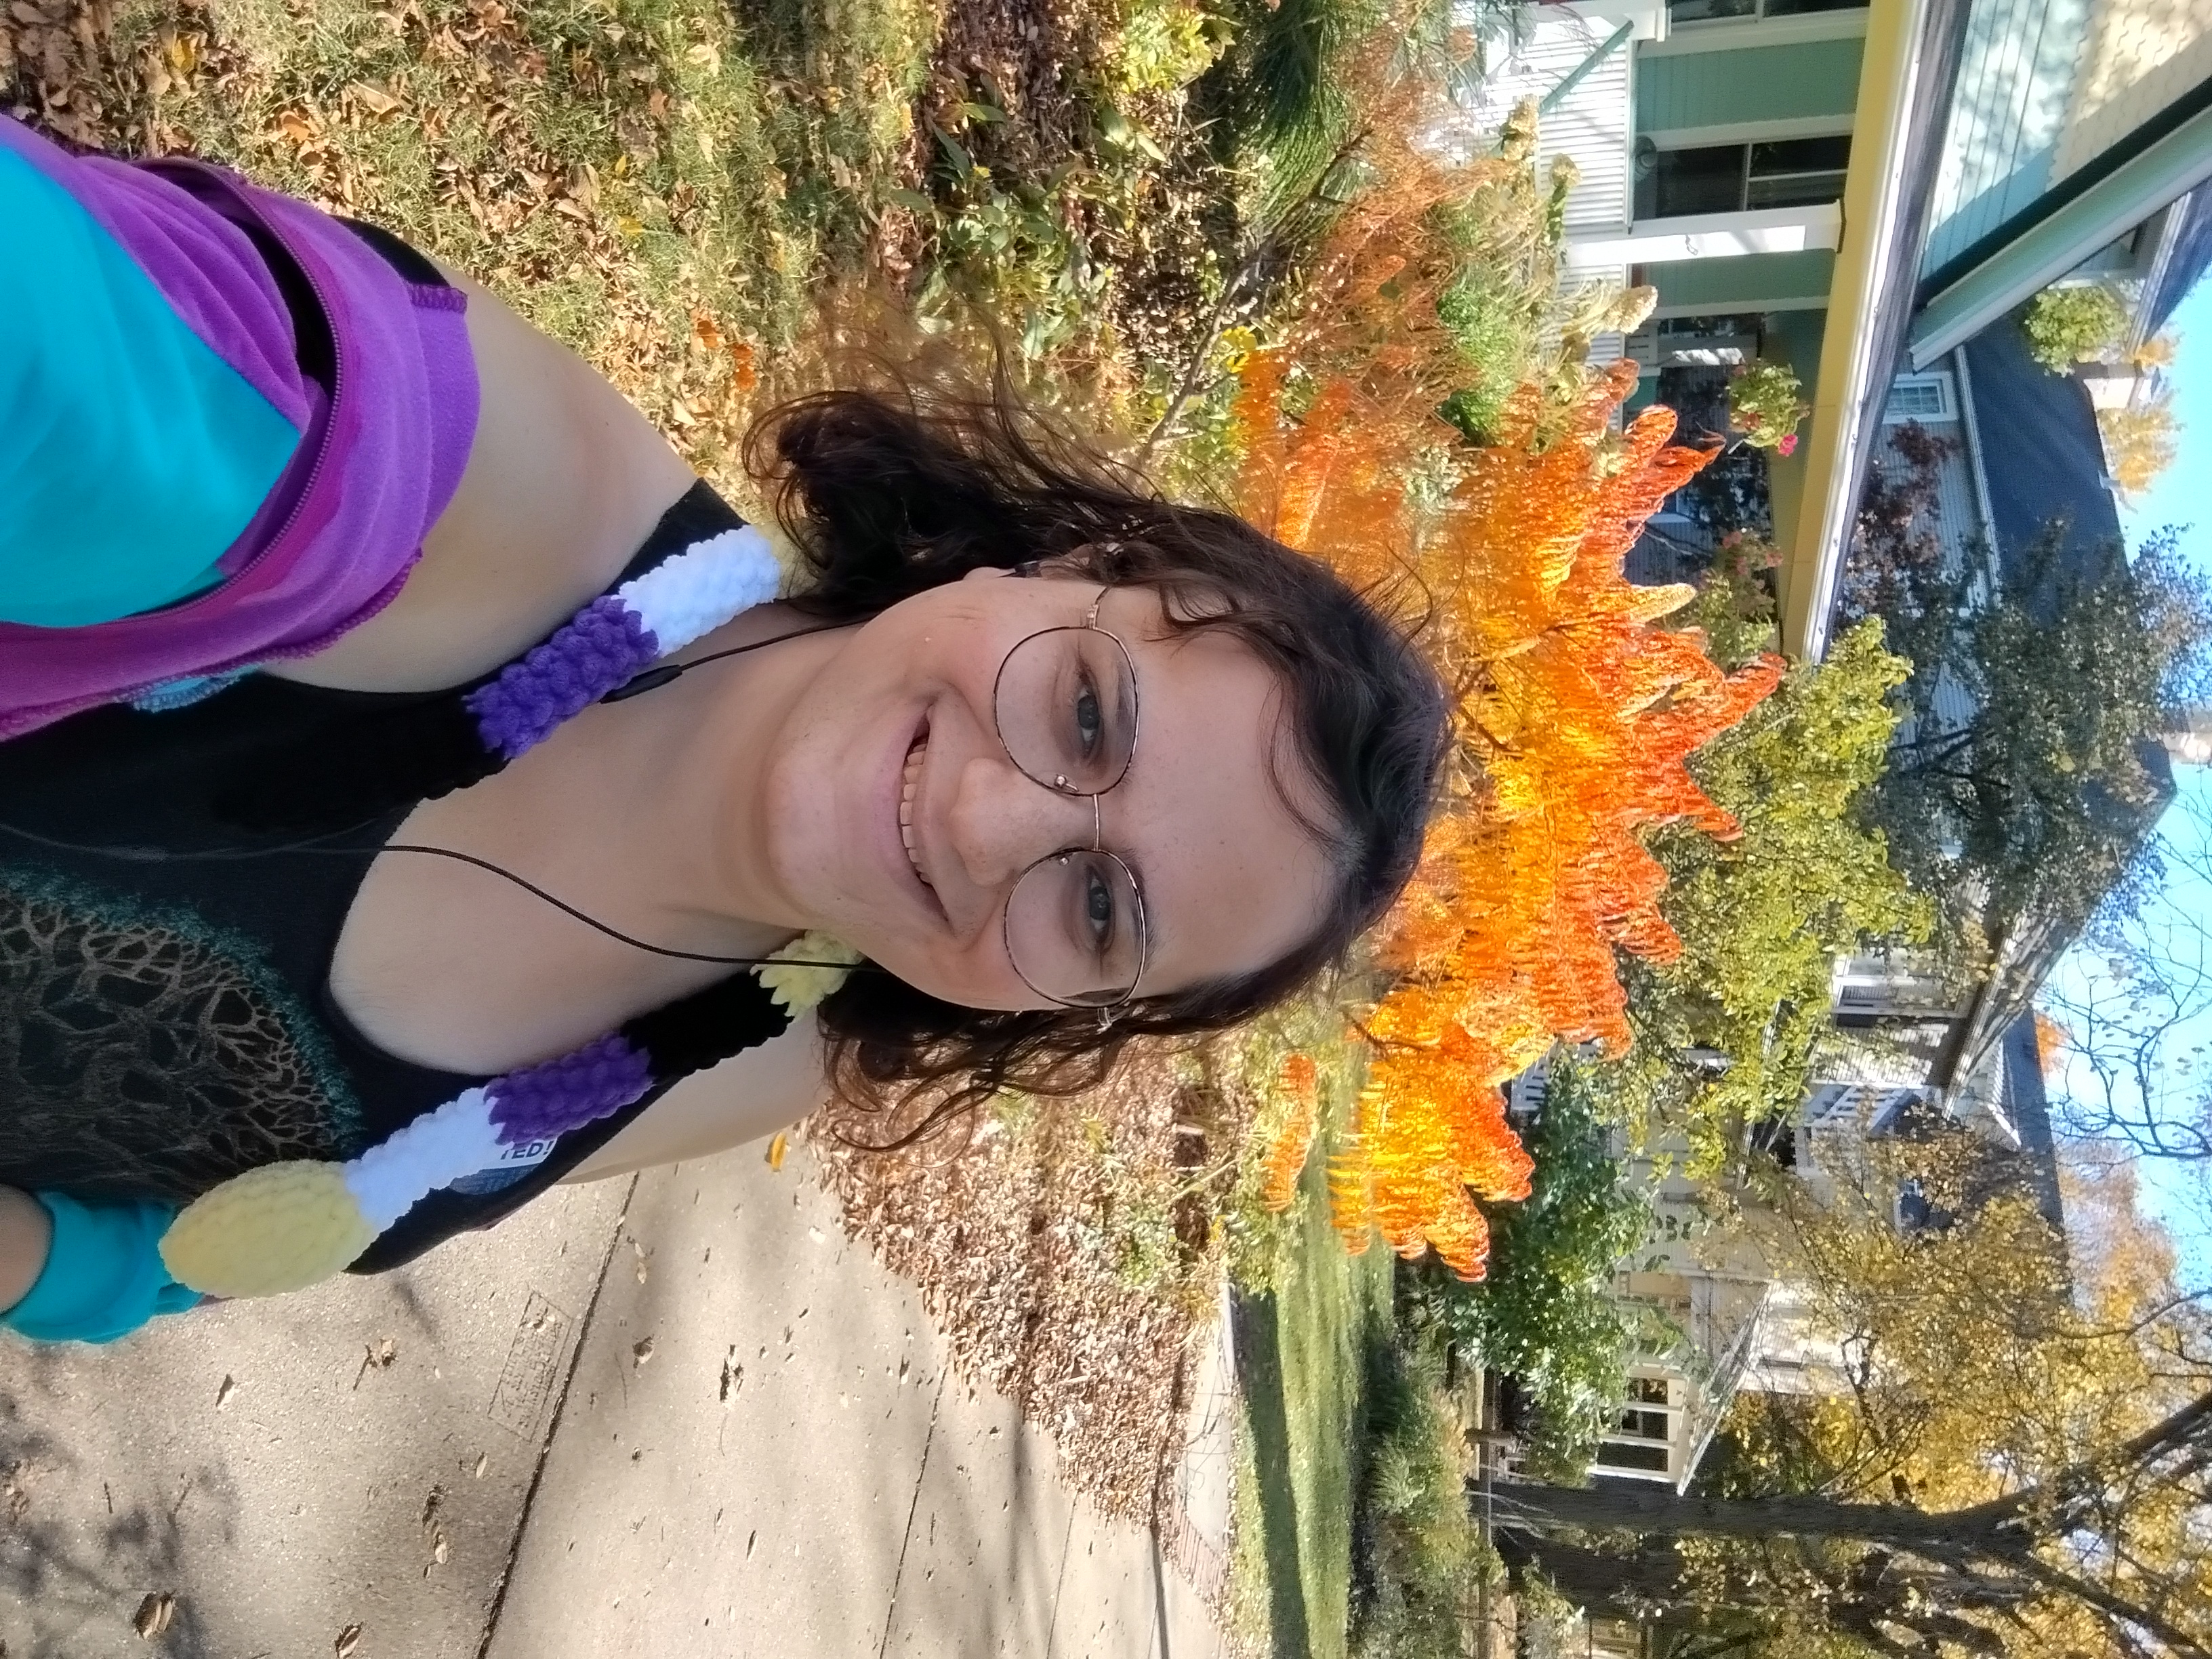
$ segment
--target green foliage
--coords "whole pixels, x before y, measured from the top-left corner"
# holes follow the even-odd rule
[[[964,124],[959,135],[931,118],[929,127],[937,156],[934,198],[910,191],[893,192],[895,202],[915,213],[930,233],[928,270],[914,300],[914,313],[923,329],[937,333],[954,326],[963,302],[993,322],[1024,361],[1034,362],[1070,344],[1097,326],[1112,271],[1092,259],[1088,244],[1071,228],[1067,189],[1077,169],[1065,166],[1039,181],[1006,176],[975,161],[967,131],[1005,121],[1004,112],[988,103],[964,102],[957,106]]]
[[[1479,1283],[1461,1282],[1431,1258],[1399,1268],[1400,1320],[1414,1341],[1449,1347],[1462,1361],[1513,1376],[1534,1406],[1540,1425],[1529,1450],[1535,1467],[1561,1478],[1578,1478],[1625,1390],[1626,1358],[1644,1334],[1637,1317],[1613,1295],[1616,1267],[1644,1238],[1651,1219],[1648,1203],[1623,1181],[1590,1075],[1564,1058],[1555,1065],[1540,1116],[1523,1139],[1535,1165],[1528,1200],[1494,1210],[1489,1274]]]
[[[1227,29],[1188,0],[1135,0],[1124,15],[1108,68],[1115,90],[1127,94],[1179,89],[1206,71],[1221,51]]]
[[[2007,568],[1996,598],[1978,608],[1958,602],[1959,580],[1936,571],[1918,578],[1922,613],[1933,619],[1929,649],[1905,693],[1916,725],[1881,791],[1881,818],[1922,890],[1953,896],[1955,927],[1994,948],[2027,927],[2070,934],[2142,869],[2137,855],[2164,798],[2163,776],[2146,761],[2146,748],[2179,709],[2203,692],[2212,660],[2212,586],[2162,538],[2130,558],[2119,545],[2075,545],[2065,526],[2056,525]],[[1966,690],[1974,710],[1963,724],[1947,724],[1936,698],[1945,679]]]
[[[1304,191],[1328,166],[1345,135],[1351,106],[1338,74],[1346,54],[1376,27],[1382,16],[1381,0],[1242,0],[1228,10],[1235,40],[1206,78],[1206,103],[1225,117],[1227,144],[1255,177],[1255,193],[1263,203],[1285,204]]]
[[[1437,210],[1439,229],[1461,265],[1455,276],[1437,297],[1437,312],[1469,373],[1469,383],[1447,399],[1439,412],[1473,443],[1490,442],[1510,397],[1525,385],[1558,380],[1564,357],[1581,358],[1563,337],[1581,336],[1584,349],[1590,327],[1563,326],[1561,289],[1565,202],[1579,177],[1571,158],[1556,157],[1547,178],[1540,178],[1534,165],[1536,131],[1525,106],[1500,137],[1500,159],[1508,164],[1484,180],[1462,204]],[[1592,319],[1601,328],[1612,319],[1601,315]]]
[[[1674,615],[1674,626],[1698,629],[1705,635],[1707,655],[1718,665],[1732,672],[1777,646],[1778,637],[1773,591],[1767,574],[1779,562],[1779,552],[1771,544],[1739,531],[1724,535],[1692,602]]]
[[[1787,365],[1762,361],[1744,368],[1729,380],[1729,394],[1731,423],[1753,447],[1777,450],[1786,455],[1795,449],[1796,428],[1812,410],[1802,397],[1802,382]]]
[[[2064,374],[2075,362],[2102,358],[2118,349],[2127,333],[2130,320],[2125,305],[2114,292],[2102,284],[2092,283],[2049,289],[2038,295],[2021,324],[2034,357],[2050,372]]]
[[[1695,757],[1692,770],[1711,798],[1737,817],[1741,834],[1727,842],[1684,830],[1662,830],[1651,845],[1670,875],[1662,909],[1684,944],[1681,957],[1666,965],[1626,960],[1636,1049],[1601,1074],[1613,1104],[1640,1134],[1664,1123],[1688,1136],[1694,1168],[1717,1169],[1729,1156],[1744,1125],[1787,1114],[1803,1097],[1815,1045],[1826,1032],[1832,959],[1879,941],[1917,942],[1929,937],[1935,913],[1891,864],[1887,837],[1863,820],[1886,765],[1898,715],[1888,700],[1910,666],[1885,649],[1880,623],[1868,622],[1844,635],[1820,664],[1794,666],[1773,696]],[[1691,1064],[1690,1051],[1719,1057],[1718,1063]]]
[[[1351,1651],[1359,1659],[1424,1659],[1458,1651],[1463,1610],[1484,1576],[1496,1571],[1496,1558],[1482,1545],[1468,1504],[1465,1487],[1474,1462],[1444,1384],[1443,1366],[1434,1354],[1407,1352],[1379,1341],[1369,1356],[1369,1392],[1373,1440],[1363,1498],[1366,1595],[1355,1617]]]

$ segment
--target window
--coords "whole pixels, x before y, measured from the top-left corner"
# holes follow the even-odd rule
[[[1864,8],[1868,0],[1669,0],[1669,18],[1673,23],[1758,19]]]
[[[1952,422],[1958,419],[1953,379],[1948,372],[1941,371],[1899,375],[1893,383],[1883,417],[1886,423],[1899,423],[1913,421],[1923,422]]]
[[[1650,1474],[1665,1474],[1668,1468],[1668,1448],[1662,1444],[1607,1441],[1601,1444],[1594,1462],[1598,1468]]]
[[[1663,1377],[1639,1376],[1631,1378],[1627,1397],[1632,1403],[1666,1406],[1669,1399],[1669,1382]]]
[[[1621,1413],[1614,1431],[1621,1437],[1662,1443],[1668,1438],[1668,1419],[1664,1411],[1638,1409],[1631,1407]]]
[[[1840,200],[1850,152],[1850,135],[1833,136],[1656,151],[1651,155],[1649,216],[1668,217],[1819,204]],[[1638,203],[1638,216],[1647,216],[1644,203]]]

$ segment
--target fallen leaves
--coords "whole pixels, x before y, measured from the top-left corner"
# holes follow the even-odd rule
[[[362,1632],[362,1624],[355,1623],[345,1626],[335,1639],[333,1644],[335,1659],[350,1659],[359,1647]]]
[[[375,118],[388,117],[398,112],[403,106],[403,100],[383,88],[369,82],[356,81],[349,84],[342,95]]]
[[[176,1608],[176,1596],[172,1593],[165,1591],[146,1595],[132,1620],[133,1629],[141,1638],[150,1642],[158,1639],[168,1631],[173,1620]]]
[[[1164,1281],[1139,1282],[1102,1231],[1114,1201],[1103,1185],[1107,1168],[1152,1177],[1147,1193],[1187,1188],[1190,1173],[1177,1165],[1177,1120],[1192,1104],[1164,1054],[1132,1054],[1102,1091],[1059,1102],[1019,1136],[986,1124],[963,1152],[956,1129],[949,1141],[890,1158],[850,1149],[825,1130],[812,1135],[823,1185],[842,1202],[846,1231],[917,1286],[961,1376],[1001,1393],[1054,1440],[1064,1477],[1111,1515],[1143,1521],[1174,1484],[1160,1478],[1184,1443],[1183,1360],[1216,1297],[1223,1268],[1215,1239],[1201,1227],[1195,1250],[1181,1250]],[[937,1381],[937,1368],[920,1357],[896,1368],[900,1385],[926,1388]],[[1220,1145],[1235,1144],[1245,1126],[1236,1117],[1208,1127]],[[865,1139],[882,1130],[844,1125]]]

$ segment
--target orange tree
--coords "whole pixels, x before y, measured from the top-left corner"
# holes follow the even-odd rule
[[[1705,458],[1671,444],[1672,414],[1650,409],[1614,437],[1609,421],[1632,384],[1632,369],[1600,376],[1563,412],[1543,413],[1533,392],[1514,400],[1492,446],[1469,447],[1438,420],[1418,362],[1372,358],[1362,385],[1346,375],[1292,386],[1281,354],[1259,354],[1247,366],[1238,416],[1244,454],[1242,508],[1286,541],[1328,558],[1358,585],[1400,596],[1418,590],[1429,607],[1425,635],[1454,692],[1457,762],[1420,872],[1378,941],[1392,987],[1362,1023],[1374,1051],[1367,1085],[1330,1172],[1334,1218],[1351,1249],[1364,1249],[1371,1231],[1409,1258],[1431,1249],[1464,1278],[1482,1273],[1489,1231],[1475,1198],[1516,1199],[1528,1193],[1530,1162],[1504,1120],[1498,1086],[1561,1039],[1625,1051],[1631,1036],[1614,949],[1665,963],[1681,948],[1658,905],[1666,875],[1639,838],[1645,827],[1678,821],[1724,838],[1736,829],[1685,769],[1692,751],[1737,721],[1778,683],[1784,664],[1771,656],[1726,674],[1706,656],[1699,633],[1653,626],[1691,596],[1687,587],[1641,588],[1625,580],[1621,562],[1644,520]],[[1381,292],[1407,267],[1386,258],[1354,264],[1331,300],[1352,313],[1363,283]]]

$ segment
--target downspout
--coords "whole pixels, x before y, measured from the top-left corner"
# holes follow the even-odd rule
[[[1632,36],[1636,26],[1632,20],[1620,24],[1613,33],[1547,93],[1537,106],[1539,119],[1554,112],[1580,83],[1606,58]]]

